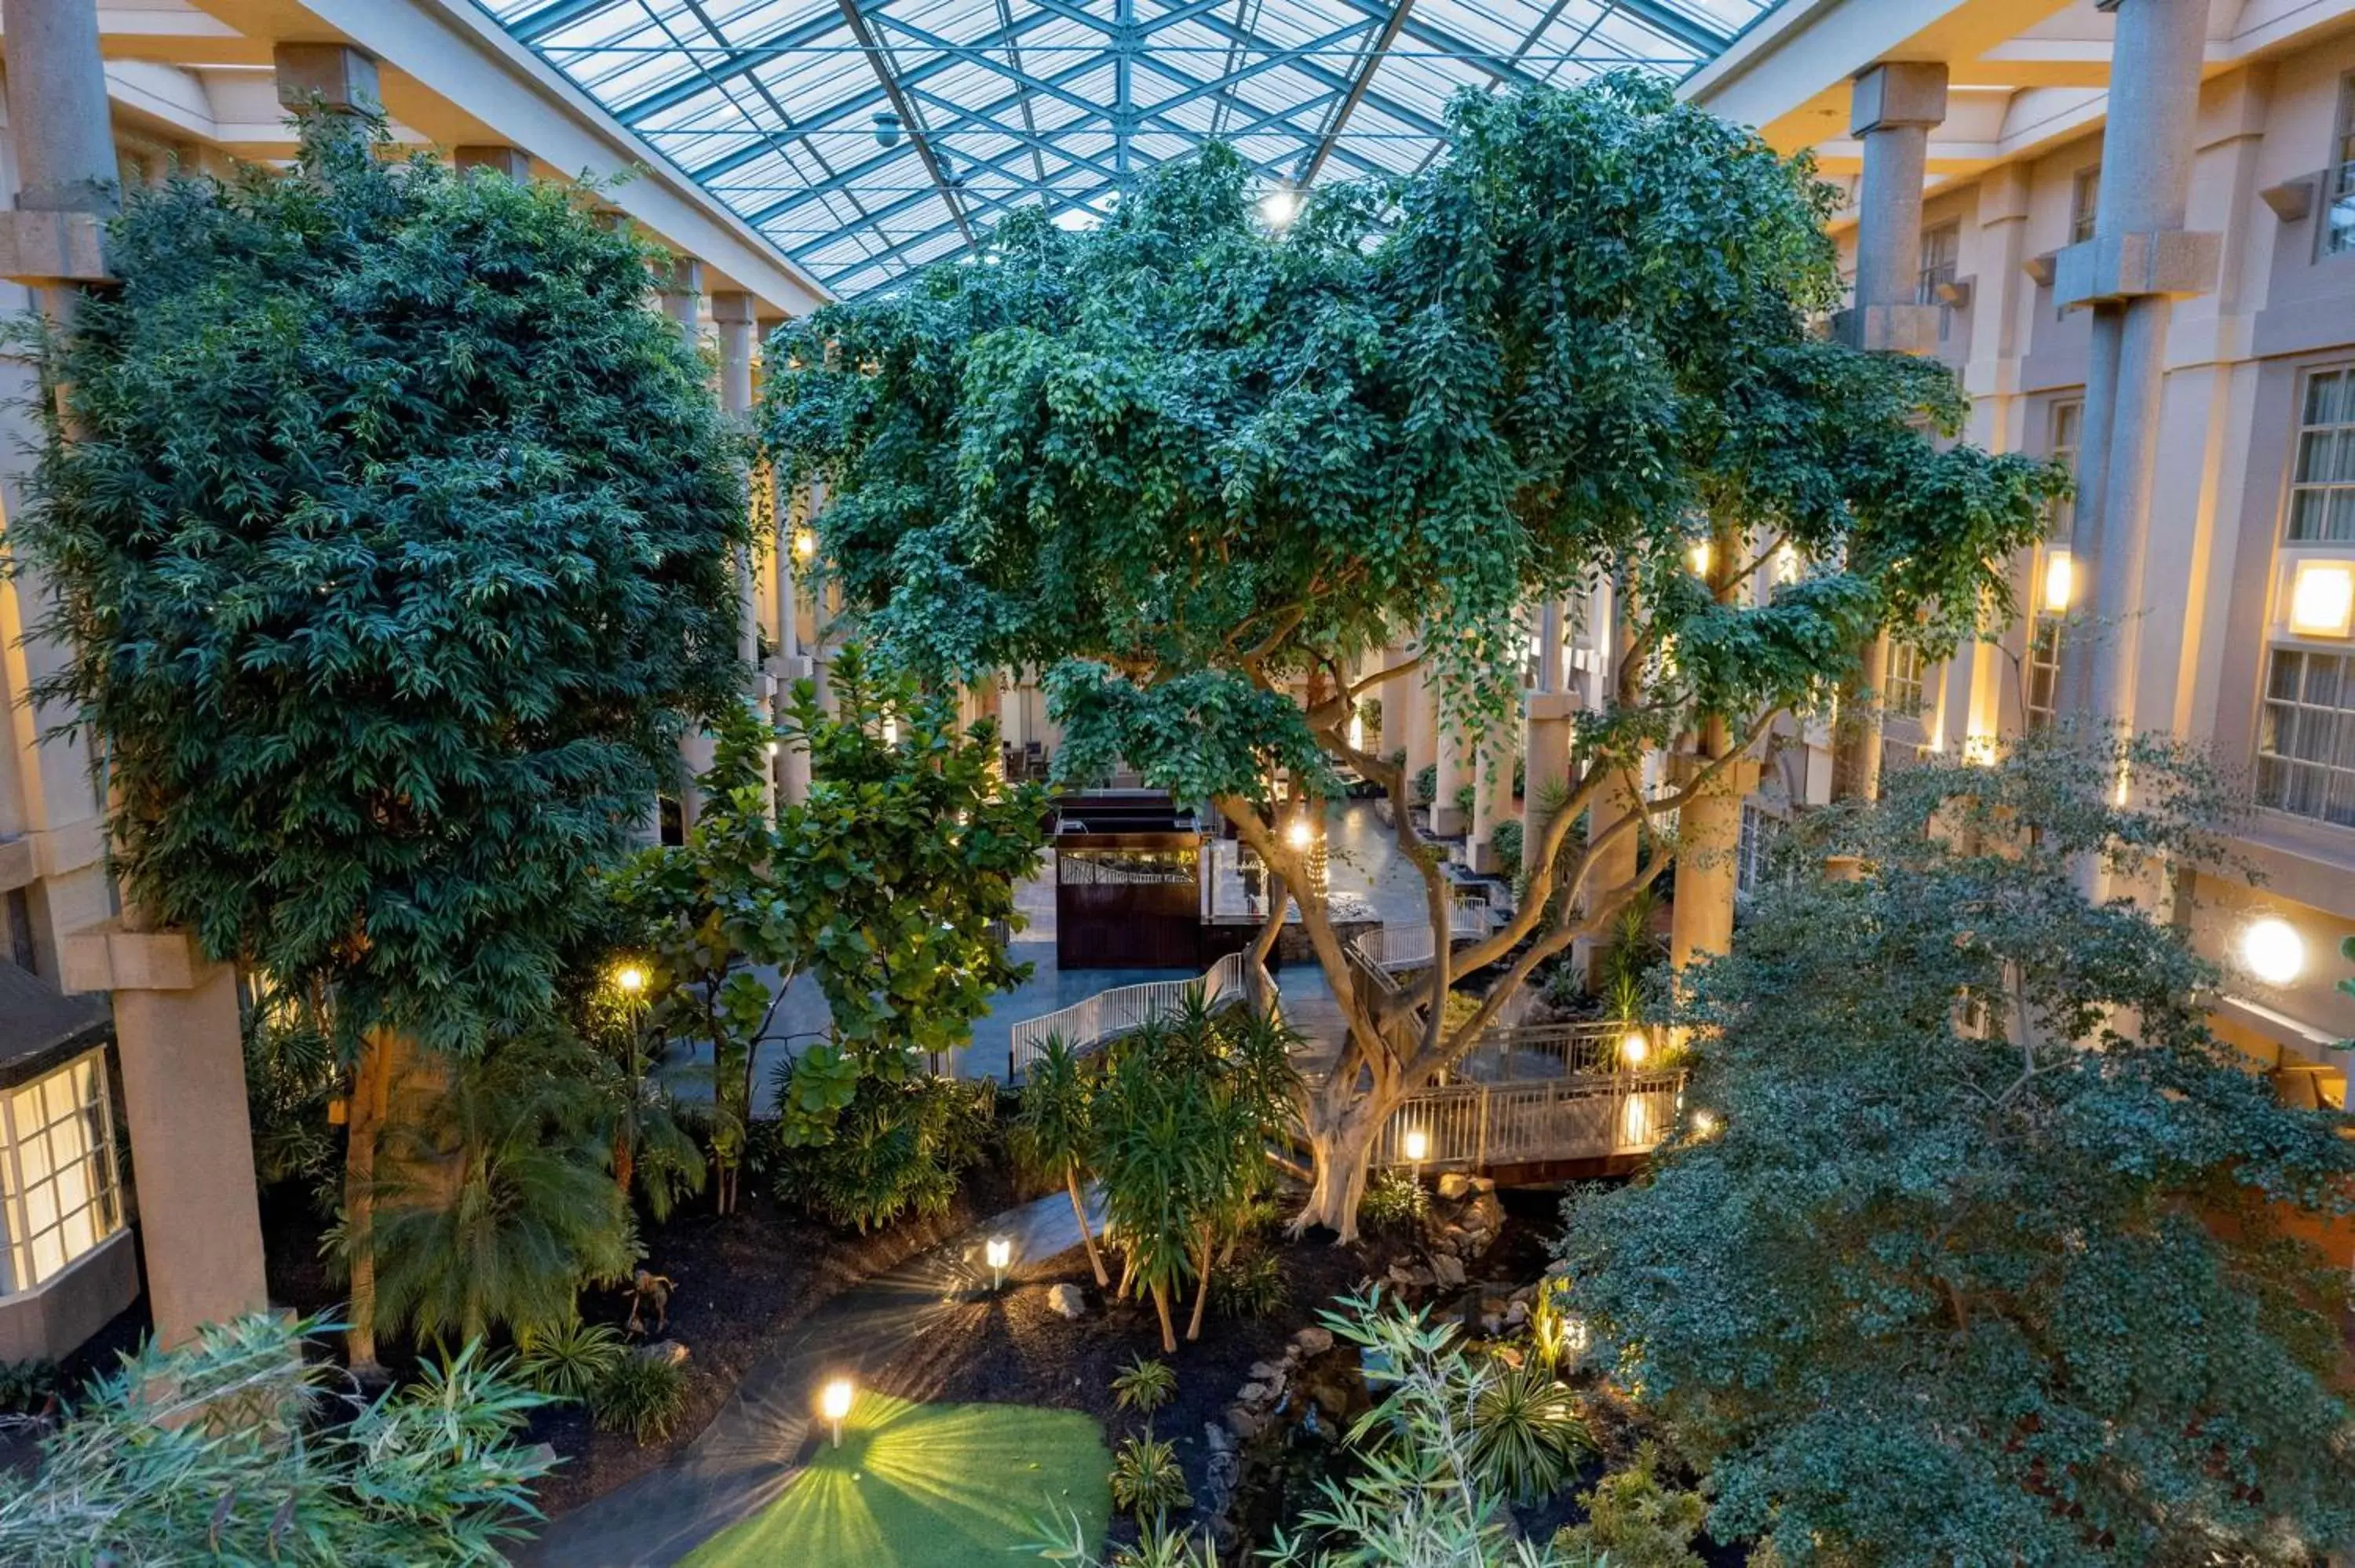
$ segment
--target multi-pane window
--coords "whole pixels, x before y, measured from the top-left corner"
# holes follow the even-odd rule
[[[1939,287],[1955,283],[1958,278],[1960,228],[1959,221],[1942,224],[1925,230],[1922,235],[1920,268],[1917,283],[1917,303],[1940,305],[1940,341],[1946,339],[1951,323],[1953,310],[1939,298]]]
[[[2062,628],[2060,615],[2041,611],[2035,618],[2026,659],[2024,701],[2028,726],[2032,729],[2051,725],[2056,715],[2059,689]]]
[[[1924,664],[1920,648],[1906,643],[1891,642],[1884,683],[1883,705],[1887,712],[1910,716],[1919,715],[1924,708]]]
[[[2289,502],[2286,538],[2292,543],[2355,541],[2355,365],[2309,372],[2306,381]]]
[[[2051,409],[2049,456],[2055,462],[2066,467],[2073,477],[2077,471],[2083,423],[2083,401],[2074,398],[2055,403]],[[2075,504],[2073,496],[2052,502],[2046,512],[2045,540],[2066,547],[2073,531]]]
[[[2079,170],[2073,177],[2070,240],[2073,246],[2093,239],[2095,232],[2101,168],[2098,164]]]
[[[2342,81],[2338,122],[2333,142],[2331,165],[2325,181],[2329,201],[2324,215],[2322,242],[2327,254],[2339,254],[2355,251],[2355,75]]]
[[[32,1288],[52,1278],[123,1227],[112,1128],[102,1054],[94,1051],[0,1098],[0,1130],[6,1138],[5,1156],[0,1156],[0,1215],[5,1215],[8,1292]]]
[[[2271,652],[2259,745],[2256,791],[2260,805],[2341,825],[2355,826],[2355,655],[2283,648]]]
[[[1773,856],[1785,825],[1783,820],[1748,803],[1742,809],[1737,850],[1737,895],[1746,898],[1764,884],[1773,863]]]

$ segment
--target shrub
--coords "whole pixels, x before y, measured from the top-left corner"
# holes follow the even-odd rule
[[[534,1389],[555,1397],[588,1402],[629,1353],[622,1336],[611,1326],[577,1321],[522,1336],[517,1368]]]
[[[589,1398],[597,1426],[605,1431],[628,1431],[642,1446],[666,1438],[683,1411],[686,1400],[686,1378],[682,1365],[644,1354],[632,1353],[621,1357],[596,1386]]]
[[[1289,1287],[1280,1259],[1273,1254],[1259,1253],[1223,1263],[1212,1270],[1211,1298],[1220,1311],[1231,1317],[1262,1319],[1279,1313],[1289,1301]]]
[[[1147,1416],[1175,1395],[1177,1383],[1175,1372],[1167,1361],[1135,1356],[1114,1379],[1112,1386],[1117,1408],[1133,1410]]]
[[[1116,1450],[1110,1482],[1114,1503],[1143,1525],[1149,1520],[1156,1524],[1172,1510],[1191,1507],[1192,1499],[1171,1443],[1148,1436],[1126,1438]]]
[[[1568,1387],[1534,1359],[1518,1368],[1502,1367],[1481,1383],[1473,1404],[1471,1461],[1481,1482],[1521,1503],[1535,1502],[1560,1489],[1572,1477],[1582,1455],[1592,1450],[1593,1441]]]
[[[1707,1504],[1696,1492],[1662,1486],[1657,1477],[1658,1455],[1655,1446],[1645,1444],[1629,1466],[1610,1475],[1578,1499],[1589,1513],[1585,1523],[1563,1529],[1556,1537],[1556,1549],[1572,1552],[1582,1551],[1605,1557],[1613,1568],[1703,1568],[1704,1560],[1692,1550],[1691,1542],[1703,1522]]]
[[[56,1363],[45,1359],[28,1360],[0,1363],[0,1413],[17,1414],[39,1414],[45,1411],[58,1391],[59,1378]]]
[[[1468,818],[1475,812],[1477,800],[1477,788],[1474,783],[1466,782],[1459,785],[1455,792],[1453,799],[1455,809]]]
[[[1501,821],[1494,826],[1491,835],[1492,851],[1502,864],[1509,870],[1518,870],[1522,860],[1524,846],[1524,825],[1520,819],[1513,818]]]
[[[1412,775],[1411,789],[1412,804],[1431,804],[1436,798],[1437,768],[1434,763],[1426,765]]]
[[[1372,1179],[1361,1198],[1359,1218],[1361,1226],[1379,1233],[1397,1234],[1419,1227],[1430,1212],[1430,1193],[1418,1180],[1404,1171],[1388,1171]]]

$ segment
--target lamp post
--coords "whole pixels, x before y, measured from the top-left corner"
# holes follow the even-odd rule
[[[985,1245],[986,1260],[993,1274],[993,1292],[1002,1291],[1005,1273],[1011,1261],[1012,1243],[1010,1238],[1002,1234],[990,1237]]]
[[[1429,1150],[1429,1135],[1423,1128],[1413,1128],[1406,1130],[1402,1139],[1403,1150],[1412,1167],[1413,1180],[1419,1187],[1422,1164],[1427,1157]]]
[[[647,981],[646,970],[634,963],[624,963],[615,969],[613,979],[616,989],[626,997],[634,998],[643,992]]]
[[[1641,1067],[1648,1054],[1650,1041],[1642,1030],[1634,1030],[1627,1033],[1620,1043],[1619,1054],[1622,1067],[1632,1070]]]
[[[830,1424],[833,1447],[838,1449],[841,1445],[843,1424],[851,1409],[855,1395],[855,1388],[850,1379],[839,1378],[827,1382],[820,1393],[820,1414]]]

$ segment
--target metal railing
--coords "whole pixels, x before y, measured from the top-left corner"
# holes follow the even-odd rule
[[[1678,1117],[1684,1075],[1665,1072],[1576,1077],[1514,1084],[1462,1083],[1428,1088],[1416,1093],[1391,1115],[1380,1135],[1372,1159],[1378,1166],[1480,1169],[1647,1153],[1662,1141]],[[1423,1158],[1411,1161],[1406,1155],[1408,1133],[1419,1131],[1424,1141]]]
[[[1476,1044],[1450,1070],[1452,1079],[1494,1084],[1641,1070],[1647,1061],[1655,1063],[1665,1044],[1661,1031],[1652,1026],[1609,1021],[1582,1022],[1485,1028]],[[1643,1050],[1637,1054],[1628,1043],[1631,1034],[1643,1036]]]
[[[1359,959],[1369,968],[1385,970],[1427,966],[1433,960],[1434,949],[1432,928],[1428,921],[1411,924],[1388,925],[1362,933],[1351,944]],[[1462,903],[1450,909],[1450,941],[1479,938],[1489,935],[1490,925],[1484,909]]]
[[[1247,993],[1251,957],[1246,950],[1222,956],[1199,977],[1125,986],[1102,991],[1061,1010],[1013,1024],[1008,1051],[1008,1080],[1018,1082],[1050,1037],[1059,1037],[1076,1051],[1088,1051],[1108,1040],[1135,1031],[1152,1018],[1178,1011],[1189,991],[1199,990],[1205,1003],[1214,1006]],[[1274,995],[1273,981],[1263,968],[1259,976],[1269,996]]]

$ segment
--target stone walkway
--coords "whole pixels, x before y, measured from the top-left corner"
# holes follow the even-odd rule
[[[823,1304],[761,1356],[705,1431],[670,1462],[553,1520],[537,1540],[510,1554],[524,1568],[660,1568],[677,1563],[707,1539],[777,1499],[799,1472],[808,1447],[826,1436],[813,1412],[817,1391],[832,1378],[850,1375],[860,1388],[922,1401],[927,1394],[925,1339],[943,1316],[989,1289],[992,1276],[983,1261],[983,1244],[994,1235],[1013,1237],[1017,1271],[1025,1260],[1044,1260],[1079,1245],[1079,1231],[1068,1197],[1058,1192],[1002,1214]]]

